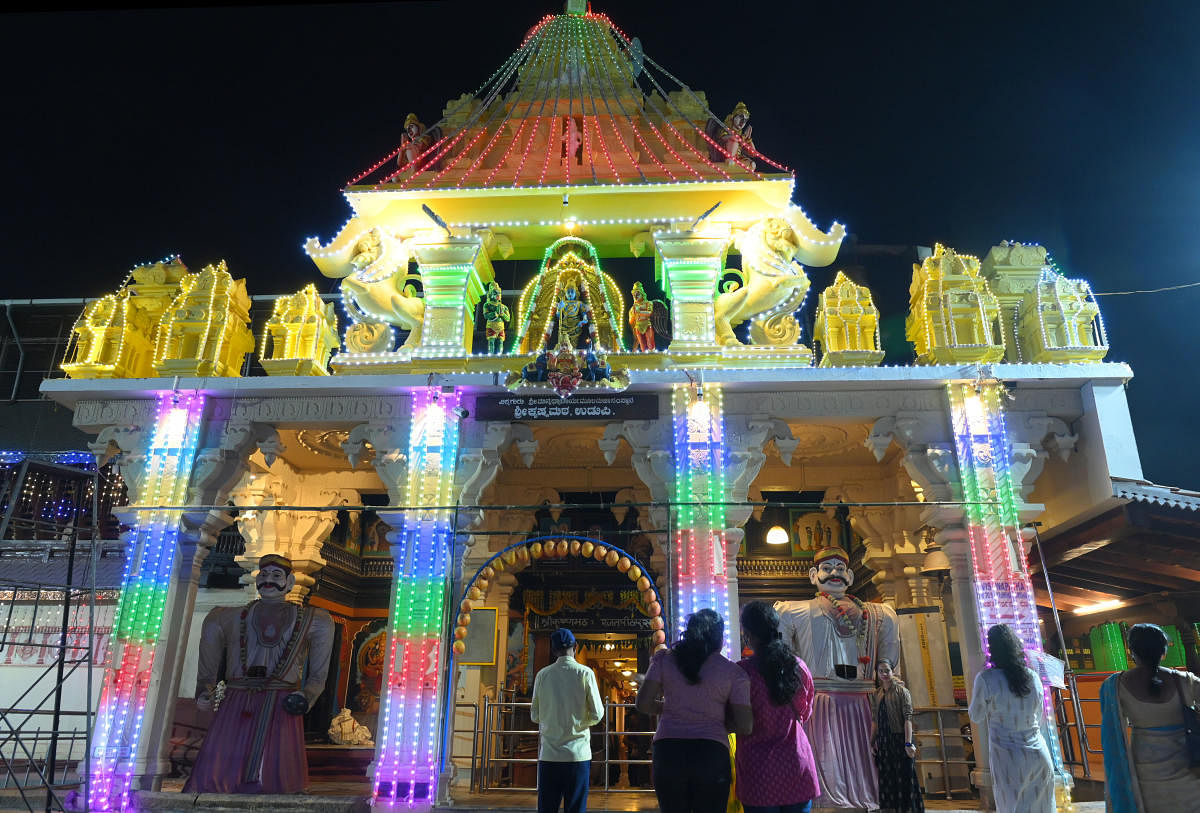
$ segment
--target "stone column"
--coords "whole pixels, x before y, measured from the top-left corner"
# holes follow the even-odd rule
[[[717,285],[724,272],[725,257],[730,243],[729,225],[714,224],[701,231],[661,231],[654,234],[656,257],[656,276],[671,301],[673,328],[672,351],[700,351],[717,349],[714,304]]]
[[[438,235],[427,240],[414,240],[412,252],[418,263],[424,291],[424,317],[420,343],[412,354],[417,358],[433,358],[471,354],[474,308],[482,297],[486,285],[494,279],[494,272],[486,250],[484,236],[442,237]]]
[[[185,504],[197,507],[180,512],[159,625],[152,638],[139,640],[137,632],[120,634],[123,640],[114,653],[115,670],[106,677],[105,696],[110,698],[101,712],[109,727],[96,739],[92,771],[105,774],[93,787],[89,804],[97,809],[126,804],[124,782],[117,777],[127,770],[131,789],[157,789],[170,767],[167,752],[195,600],[200,565],[220,530],[232,520],[227,510],[209,507],[223,505],[246,466],[246,460],[255,445],[270,447],[278,441],[271,428],[232,417],[229,401],[211,401],[198,413],[194,457],[180,462],[175,476],[188,476]],[[149,476],[164,477],[169,469],[159,470],[161,450],[151,453],[156,433],[179,430],[157,425],[168,420],[155,401],[109,402],[98,404],[81,403],[76,409],[75,425],[83,429],[93,428],[105,417],[119,413],[127,422],[102,428],[92,448],[102,461],[115,452],[123,453],[119,468],[134,503],[116,513],[119,519],[136,529],[125,536],[131,546],[126,555],[142,568],[157,551],[149,548],[150,543],[161,544],[163,539],[145,534],[146,511],[136,509],[137,503],[173,501]],[[136,592],[129,601],[145,605],[161,587],[127,581],[122,590]],[[129,717],[111,705],[127,702],[137,716],[128,731]],[[149,640],[153,653],[149,659],[135,655]],[[117,681],[139,683],[135,696],[122,700],[131,690]],[[199,395],[179,394],[177,408]]]

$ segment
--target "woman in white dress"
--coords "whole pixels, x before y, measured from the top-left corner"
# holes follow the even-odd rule
[[[992,786],[997,812],[1002,813],[1054,813],[1054,771],[1045,731],[1046,719],[1042,686],[1036,673],[1027,667],[1020,641],[1007,625],[1000,624],[990,628],[987,635],[992,667],[984,670],[977,676],[969,707],[970,718],[977,724],[986,725]]]

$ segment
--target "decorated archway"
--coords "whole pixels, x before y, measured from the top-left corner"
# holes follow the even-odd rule
[[[601,562],[626,575],[639,593],[640,609],[650,618],[652,647],[665,646],[667,632],[664,619],[664,603],[655,583],[646,575],[647,571],[643,563],[622,548],[583,536],[557,534],[529,539],[511,545],[496,553],[479,568],[471,579],[465,582],[452,632],[453,642],[451,650],[455,658],[465,652],[472,610],[483,602],[492,580],[498,573],[519,571],[543,559],[574,557]]]

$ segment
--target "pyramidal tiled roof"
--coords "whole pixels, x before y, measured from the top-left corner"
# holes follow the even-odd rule
[[[591,12],[548,15],[530,30],[520,48],[475,92],[450,102],[442,119],[431,127],[409,119],[414,134],[381,160],[350,181],[350,187],[413,190],[427,189],[559,186],[753,180],[790,170],[756,151],[752,140],[738,139],[734,148],[724,121],[710,110],[703,93],[692,90],[643,53],[640,42],[625,35],[606,15]]]

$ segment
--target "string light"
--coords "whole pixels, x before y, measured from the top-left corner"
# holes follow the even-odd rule
[[[1032,585],[1019,535],[1019,516],[1012,467],[1013,451],[1007,431],[1002,404],[1003,385],[995,381],[981,381],[973,383],[952,383],[947,386],[958,466],[962,486],[972,564],[972,583],[985,658],[990,665],[986,631],[995,624],[1006,624],[1012,628],[1026,650],[1039,654],[1043,649]],[[1049,744],[1057,771],[1063,773],[1063,762],[1055,726],[1048,727]],[[1048,719],[1055,719],[1051,686],[1044,687],[1044,702]]]
[[[113,629],[113,638],[119,649],[119,666],[106,675],[94,729],[88,810],[122,810],[128,807],[134,767],[138,757],[147,695],[152,682],[156,647],[162,631],[165,608],[179,535],[179,515],[166,510],[138,510]],[[205,397],[198,393],[159,393],[154,429],[134,505],[175,505],[184,504],[197,450]]]
[[[458,417],[462,391],[442,392],[438,386],[413,390],[405,502],[403,529],[392,534],[394,566],[387,659],[382,694],[381,720],[373,780],[373,795],[377,804],[431,802],[438,776],[438,726],[445,700],[440,694],[440,679],[443,656],[441,626],[445,609],[446,581],[453,530],[451,510],[421,507],[452,504],[453,480],[458,451]]]
[[[684,385],[675,385],[672,395],[674,439],[676,522],[674,545],[676,583],[675,610],[677,629],[684,629],[687,616],[703,608],[711,608],[727,619],[723,651],[731,657],[728,620],[730,612],[726,569],[727,565],[725,469],[727,463],[724,432],[722,387],[715,384],[704,384],[702,389]]]

